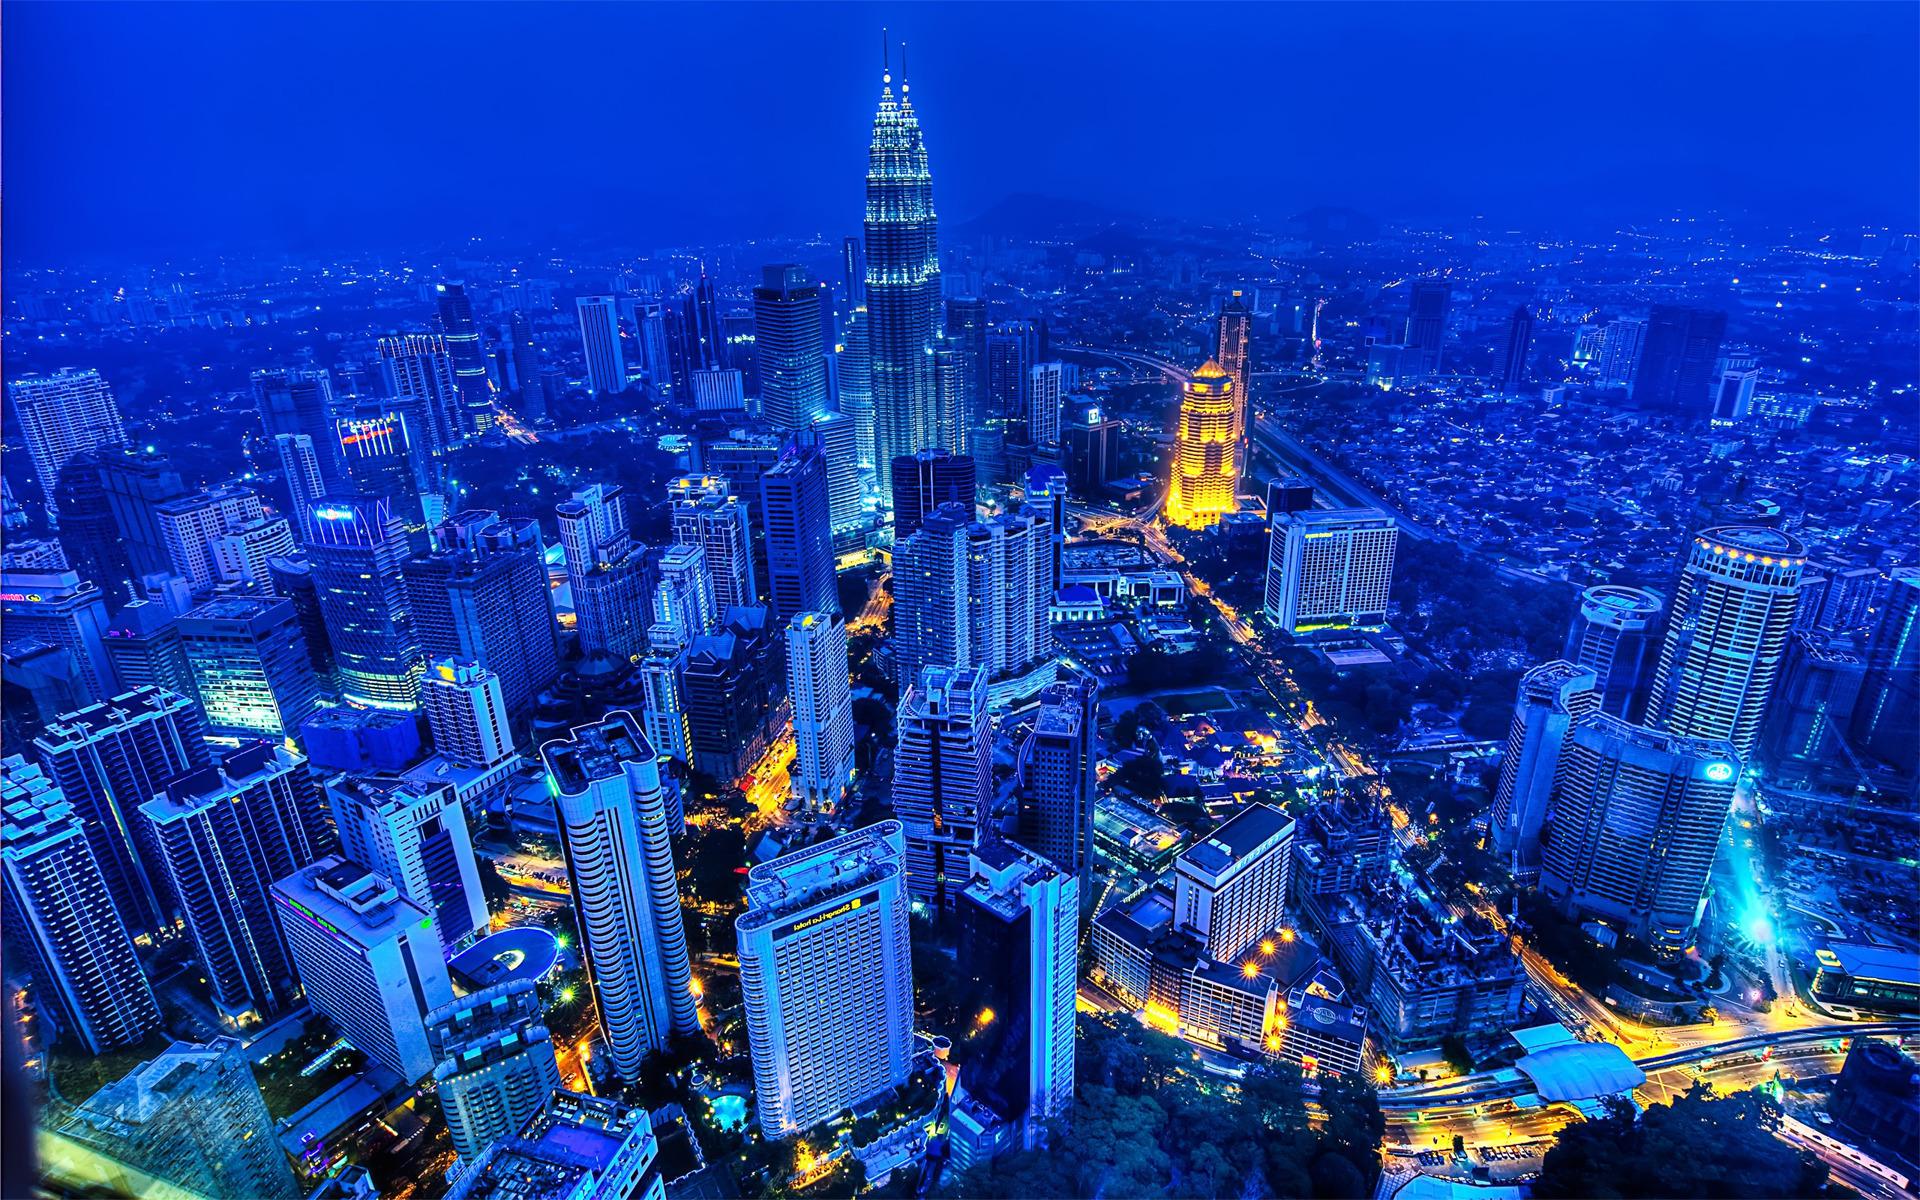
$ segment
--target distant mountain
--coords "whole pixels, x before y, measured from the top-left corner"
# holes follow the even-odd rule
[[[1085,201],[1027,193],[1016,193],[1003,198],[984,211],[957,225],[952,232],[959,238],[1004,237],[1030,239],[1048,239],[1063,236],[1077,236],[1114,225],[1139,225],[1145,222],[1140,216]]]

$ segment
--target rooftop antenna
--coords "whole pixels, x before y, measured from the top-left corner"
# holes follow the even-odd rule
[[[882,37],[883,63],[883,83],[891,83],[890,66],[890,45],[888,28],[883,26]]]
[[[907,58],[907,44],[903,39],[902,46],[902,95],[905,96],[908,91],[909,86],[908,81]]]

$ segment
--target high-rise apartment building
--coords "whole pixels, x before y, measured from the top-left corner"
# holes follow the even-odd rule
[[[1069,364],[1058,362],[1042,362],[1034,365],[1030,372],[1026,418],[1029,442],[1038,450],[1057,454],[1061,446],[1062,416],[1070,383]]]
[[[717,610],[723,614],[730,608],[755,604],[758,592],[753,551],[754,537],[748,502],[723,477],[709,476],[681,476],[669,482],[675,540],[703,546]]]
[[[269,895],[274,882],[317,860],[326,850],[329,837],[305,759],[281,745],[257,740],[227,754],[219,766],[203,766],[168,781],[164,792],[140,806],[140,818],[149,824],[159,868],[165,872],[215,1008],[225,1023],[238,1027],[272,1019],[289,1010],[298,999],[299,987],[290,953]]]
[[[217,1037],[204,1044],[173,1042],[161,1053],[63,1111],[47,1132],[59,1149],[52,1157],[82,1173],[103,1167],[101,1178],[85,1180],[106,1189],[125,1185],[128,1176],[141,1181],[144,1195],[191,1195],[213,1200],[300,1200],[305,1191],[297,1184],[242,1042]],[[75,1145],[87,1148],[82,1154],[63,1152]]]
[[[4,884],[4,923],[10,961],[31,974],[36,985],[32,993],[53,1026],[95,1054],[139,1043],[160,1025],[160,1012],[112,891],[94,853],[80,813],[41,769],[14,755],[0,761],[0,883]]]
[[[1051,579],[1052,541],[1048,520],[1033,513],[1000,514],[972,523],[967,530],[969,578],[966,591],[968,619],[967,657],[952,664],[982,666],[994,682],[1022,676],[1051,660],[1053,643],[1049,612],[1054,592]]]
[[[1783,660],[1796,615],[1800,577],[1805,564],[1805,547],[1795,535],[1760,526],[1721,526],[1704,529],[1691,540],[1676,590],[1647,705],[1647,723],[1681,737],[1729,740],[1742,763],[1753,751],[1772,684]]]
[[[1600,713],[1576,722],[1561,749],[1552,796],[1552,837],[1543,845],[1539,886],[1570,917],[1605,919],[1662,951],[1677,951],[1691,945],[1703,906],[1714,855],[1732,800],[1741,765],[1732,743],[1646,729]]]
[[[1272,519],[1264,608],[1269,621],[1293,635],[1331,628],[1378,627],[1386,623],[1398,535],[1396,519],[1373,509],[1336,509],[1279,514]]]
[[[1216,523],[1222,514],[1236,511],[1236,490],[1240,468],[1241,397],[1236,394],[1232,378],[1218,363],[1208,360],[1183,385],[1168,482],[1166,513],[1168,521],[1191,528],[1203,528]]]
[[[896,102],[890,72],[886,74],[872,130],[866,181],[865,234],[867,329],[876,435],[875,463],[883,464],[931,445],[936,397],[931,347],[941,325],[941,280],[931,176],[921,128],[903,80]],[[882,510],[892,508],[891,475],[879,478]]]
[[[893,655],[894,677],[903,690],[918,681],[927,666],[959,667],[973,662],[970,539],[972,509],[959,504],[945,504],[929,513],[911,535],[895,544],[893,563],[893,627],[890,648]]]
[[[627,382],[627,366],[619,332],[617,298],[609,295],[580,296],[575,302],[590,389],[596,394],[624,392]]]
[[[8,643],[31,638],[71,656],[68,671],[78,693],[90,700],[112,695],[117,683],[104,643],[109,620],[103,589],[69,568],[56,542],[24,543],[14,540],[0,556],[0,619]],[[48,555],[33,554],[35,547],[46,547]]]
[[[341,482],[332,443],[335,400],[328,371],[321,368],[272,368],[253,371],[250,385],[265,436],[272,440],[282,435],[308,437],[320,456],[318,467],[328,483]],[[395,395],[410,395],[394,385],[390,382],[389,391]]]
[[[427,912],[448,957],[487,932],[489,919],[466,815],[453,783],[430,776],[408,775],[344,774],[327,781],[326,794],[344,856],[390,881],[403,896]]]
[[[1236,410],[1241,426],[1236,432],[1236,441],[1244,439],[1245,408],[1250,399],[1250,351],[1252,316],[1241,291],[1235,289],[1216,318],[1213,360],[1227,373],[1232,382],[1232,392],[1237,399]]]
[[[498,674],[468,659],[447,657],[430,660],[421,687],[421,700],[436,751],[447,760],[461,766],[491,769],[511,758],[514,752],[503,689]]]
[[[326,500],[312,507],[308,558],[331,649],[335,657],[343,698],[365,706],[409,710],[417,707],[419,679],[424,669],[424,658],[406,599],[402,568],[409,552],[406,531],[391,503],[383,498],[350,497]]]
[[[384,336],[377,343],[380,370],[387,394],[395,400],[397,408],[417,418],[413,423],[428,454],[437,456],[460,444],[465,438],[465,406],[445,334],[418,332]]]
[[[1546,817],[1561,751],[1575,722],[1604,709],[1602,686],[1594,667],[1556,659],[1532,668],[1521,678],[1493,806],[1489,843],[1495,853],[1509,859],[1516,879],[1531,879],[1538,871],[1540,829]]]
[[[1665,598],[1655,591],[1615,584],[1603,584],[1584,589],[1560,657],[1595,673],[1601,693],[1601,710],[1629,720],[1638,712],[1637,702],[1653,671]]]
[[[1451,286],[1443,279],[1422,279],[1413,282],[1409,294],[1409,312],[1406,325],[1405,344],[1418,354],[1422,375],[1436,375],[1440,369],[1451,301]]]
[[[1079,880],[1044,857],[993,838],[972,854],[968,882],[957,897],[961,971],[977,982],[986,1022],[970,1041],[968,1059],[961,1070],[950,1128],[956,1140],[997,1143],[996,1125],[1007,1129],[1006,1148],[1033,1149],[1041,1145],[1047,1123],[1063,1118],[1072,1103],[1074,1089],[1075,1003],[1078,975]]]
[[[319,684],[310,668],[309,652],[293,603],[281,597],[256,595],[221,596],[193,608],[173,620],[193,679],[192,694],[198,698],[206,715],[208,732],[216,736],[291,738],[319,706]]]
[[[97,447],[126,441],[124,426],[110,387],[97,370],[66,368],[50,375],[28,374],[7,380],[7,391],[25,439],[27,452],[47,503],[50,517],[57,523],[58,513],[54,498],[55,486],[64,468],[74,456]]]
[[[950,908],[966,878],[968,858],[979,844],[981,825],[987,819],[992,790],[991,752],[992,732],[987,710],[987,679],[984,670],[929,665],[904,693],[898,710],[892,798],[894,809],[905,831],[907,875],[912,899],[936,909]]]
[[[1259,803],[1247,807],[1186,850],[1173,864],[1175,922],[1203,942],[1208,956],[1217,961],[1232,961],[1283,922],[1291,863],[1294,822],[1281,811]]]
[[[140,688],[62,716],[34,740],[35,756],[75,810],[119,915],[135,936],[156,932],[166,924],[170,898],[162,868],[153,859],[153,842],[137,811],[140,805],[163,791],[167,780],[209,762],[202,719],[197,705],[186,697],[152,688]]]
[[[861,464],[858,430],[851,415],[843,411],[825,414],[814,421],[811,437],[826,460],[830,517],[836,550],[857,548],[867,527],[862,501]]]
[[[821,288],[800,265],[787,263],[765,266],[761,284],[753,289],[755,354],[760,376],[760,392],[766,421],[778,430],[793,432],[808,428],[828,411],[827,376],[821,310]]]
[[[435,1089],[461,1167],[472,1165],[494,1144],[511,1138],[543,1109],[551,1094],[562,1086],[553,1040],[544,1022],[543,1007],[534,980],[518,979],[476,991],[428,1014],[425,1032],[439,1059],[433,1070]]]
[[[572,897],[609,1062],[618,1078],[633,1081],[646,1054],[664,1048],[672,1036],[700,1033],[663,792],[656,755],[629,714],[617,711],[598,724],[576,727],[569,738],[549,742],[540,750],[551,781],[572,891]]]
[[[1020,748],[1018,763],[1018,841],[1090,887],[1094,858],[1093,817],[1097,791],[1098,738],[1098,684],[1092,675],[1076,673],[1043,689],[1030,733]]]
[[[792,616],[786,626],[786,655],[788,690],[792,703],[796,758],[790,775],[794,797],[811,811],[833,813],[852,778],[854,733],[845,623],[838,612],[801,612]]]
[[[774,619],[784,621],[799,612],[838,610],[838,603],[827,460],[816,445],[791,445],[777,464],[760,478],[768,571],[768,587]]]
[[[264,583],[267,578],[264,564],[267,557],[291,553],[295,547],[290,526],[283,518],[268,523],[258,495],[250,489],[236,486],[210,488],[159,503],[153,510],[173,573],[182,577],[197,591],[209,589],[218,582],[242,579]],[[232,576],[222,571],[216,560],[216,543],[229,536],[264,524],[269,528],[258,543],[252,562],[241,561]]]
[[[1599,380],[1604,385],[1633,389],[1647,330],[1646,318],[1622,318],[1614,319],[1605,326],[1598,362]]]
[[[1533,331],[1533,316],[1524,304],[1516,307],[1510,319],[1497,368],[1498,373],[1496,383],[1498,394],[1508,396],[1519,395],[1529,379],[1529,365]]]
[[[650,556],[633,539],[627,525],[623,488],[597,483],[576,493],[555,507],[581,648],[589,654],[602,653],[631,662],[646,653],[657,577]]]
[[[1857,746],[1870,756],[1911,777],[1920,767],[1920,740],[1914,733],[1920,726],[1920,568],[1902,567],[1891,572],[1890,588],[1880,607],[1878,619],[1867,645],[1867,670],[1851,724]]]
[[[427,910],[402,895],[394,883],[352,860],[330,855],[275,883],[272,894],[310,1006],[331,1019],[351,1045],[413,1084],[432,1070],[435,1059],[425,1031],[425,1015],[454,1001],[442,948]]]
[[[800,1132],[907,1082],[912,1067],[913,1006],[904,833],[901,823],[890,819],[751,867],[745,890],[746,910],[735,923],[758,1123],[764,1137],[781,1138]]]
[[[1657,305],[1651,311],[1632,388],[1633,401],[1639,408],[1688,420],[1704,420],[1710,417],[1715,371],[1726,326],[1726,313],[1675,306]]]

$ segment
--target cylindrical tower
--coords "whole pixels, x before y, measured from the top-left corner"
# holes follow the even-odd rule
[[[1217,522],[1221,514],[1234,511],[1239,452],[1238,398],[1231,376],[1216,362],[1209,360],[1184,384],[1166,502],[1167,520],[1191,528],[1204,528]]]
[[[1595,671],[1602,694],[1601,710],[1630,720],[1637,696],[1651,671],[1664,597],[1651,590],[1605,583],[1584,590],[1561,657],[1567,661]]]

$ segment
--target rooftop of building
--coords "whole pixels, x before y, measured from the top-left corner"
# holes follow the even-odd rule
[[[648,1111],[600,1097],[556,1090],[541,1111],[528,1121],[518,1136],[500,1141],[448,1192],[449,1200],[531,1200],[570,1193],[589,1174],[603,1179],[629,1145],[653,1137]]]
[[[828,898],[902,874],[904,827],[896,820],[885,820],[752,866],[745,887],[746,910],[735,922],[740,931],[756,929]]]
[[[1859,943],[1831,942],[1816,954],[1823,967],[1836,968],[1855,978],[1920,988],[1920,960],[1910,950]]]
[[[1778,557],[1804,557],[1807,552],[1805,544],[1797,537],[1782,530],[1766,526],[1750,525],[1722,525],[1701,530],[1696,539],[1706,545],[1723,547],[1729,552],[1733,551]]]
[[[1049,860],[1022,847],[998,837],[985,838],[971,855],[975,862],[972,876],[960,893],[982,907],[1008,920],[1016,918],[1028,908],[1023,892],[1025,888],[1069,878]]]
[[[164,714],[186,711],[194,707],[192,702],[176,693],[150,685],[144,685],[104,701],[61,715],[47,726],[36,742],[43,753],[80,745],[94,737],[132,722]]]
[[[532,982],[545,978],[558,963],[559,945],[554,933],[536,925],[518,925],[490,934],[449,961],[449,968],[462,983],[476,991],[510,985],[518,981]]]
[[[568,738],[550,741],[541,746],[541,756],[563,795],[580,795],[594,781],[619,777],[627,762],[652,762],[655,756],[653,749],[629,712],[615,711],[598,723],[575,727]]]
[[[1269,845],[1292,828],[1293,820],[1284,813],[1267,805],[1256,803],[1241,811],[1186,851],[1178,862],[1181,868],[1217,878]]]
[[[432,927],[427,911],[401,895],[390,881],[357,862],[336,856],[321,859],[274,884],[275,898],[335,935],[365,946],[389,941],[410,926]]]
[[[30,853],[48,840],[83,828],[63,792],[47,778],[39,766],[15,755],[0,761],[0,851],[21,854]]]

